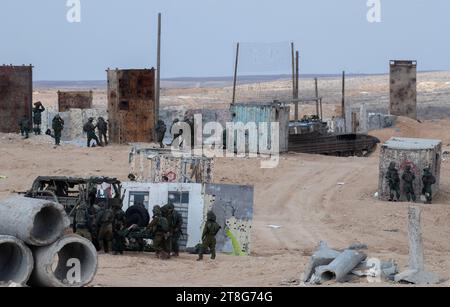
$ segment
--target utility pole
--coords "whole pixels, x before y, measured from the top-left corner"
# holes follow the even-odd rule
[[[233,91],[232,104],[233,105],[235,104],[236,94],[237,77],[239,60],[239,50],[240,44],[238,41],[236,48],[235,66],[234,73]]]
[[[292,64],[292,86],[293,96],[293,100],[295,100],[296,85],[295,80],[296,80],[295,71],[295,57],[294,44],[295,43],[291,42],[291,46]]]
[[[299,95],[299,52],[297,49],[296,54],[296,76],[295,89],[296,87],[295,96],[295,120],[298,121],[299,119],[299,101],[298,103]]]
[[[155,108],[156,106],[155,115],[155,126],[159,119],[160,101],[160,90],[161,82],[160,84],[161,70],[161,13],[159,13],[158,16],[158,27],[157,48],[157,74],[156,87]],[[156,136],[156,131],[155,134]]]
[[[316,76],[315,81],[315,89],[316,105],[316,113],[317,117],[320,117],[319,104],[319,96],[318,83],[318,79]]]
[[[344,124],[345,130],[346,132],[346,118],[345,101],[345,71],[343,71],[342,76],[342,106],[341,104],[342,112],[342,117],[344,120]]]

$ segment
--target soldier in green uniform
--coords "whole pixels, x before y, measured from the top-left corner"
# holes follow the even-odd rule
[[[124,232],[126,221],[126,217],[125,213],[122,209],[121,206],[116,205],[114,208],[113,231],[113,243],[112,241],[113,246],[112,247],[114,255],[120,254],[124,254],[123,253],[125,249],[125,232]]]
[[[99,230],[98,234],[98,238],[100,250],[104,250],[105,253],[109,253],[111,251],[113,236],[113,225],[114,213],[112,209],[110,208],[108,204],[105,204],[103,208],[98,212],[96,219],[96,223]]]
[[[164,121],[162,120],[158,120],[157,124],[155,129],[156,131],[157,140],[160,146],[160,148],[164,148],[164,146],[163,142],[164,138],[167,128]]]
[[[84,202],[79,205],[78,206],[75,213],[74,223],[74,227],[75,233],[87,239],[92,242],[93,238],[91,233],[92,229],[92,223],[93,215],[92,217],[90,213],[89,206]]]
[[[45,109],[41,102],[36,102],[34,105],[33,110],[32,108],[33,115],[34,131],[35,135],[39,135],[41,134],[42,114],[45,110]]]
[[[432,202],[432,185],[436,183],[436,179],[431,172],[430,168],[428,167],[424,169],[424,172],[422,177],[423,187],[422,194],[425,195],[426,199],[426,204],[431,204]]]
[[[27,116],[25,115],[24,115],[19,122],[19,124],[21,135],[25,137],[25,139],[28,139],[29,137],[30,126],[30,122]]]
[[[92,118],[89,118],[87,123],[83,126],[83,130],[87,133],[87,147],[91,147],[91,141],[94,140],[96,141],[96,145],[99,146],[100,146],[100,142],[95,132],[95,129],[98,127],[93,124],[94,118],[90,117]]]
[[[178,242],[182,234],[182,229],[183,221],[182,216],[179,212],[175,210],[175,208],[173,204],[166,205],[165,216],[168,221],[170,235],[169,244],[169,250],[172,255],[178,257],[179,255],[179,246]]]
[[[107,136],[108,126],[107,122],[105,121],[103,117],[99,117],[97,121],[97,127],[99,136],[99,140],[101,144],[103,144],[107,146],[108,144]]]
[[[198,261],[203,260],[203,254],[207,248],[211,251],[211,259],[215,260],[216,256],[216,236],[219,231],[221,227],[216,221],[216,215],[210,210],[207,214],[207,220],[205,225],[202,236],[202,246],[200,250],[199,255]]]
[[[400,199],[400,179],[398,171],[396,168],[395,162],[391,162],[389,166],[388,170],[386,174],[386,178],[388,181],[390,196],[389,201],[399,201]]]
[[[169,259],[170,257],[167,250],[167,241],[166,241],[169,237],[169,231],[168,222],[166,218],[162,214],[160,205],[153,208],[153,218],[151,222],[148,226],[148,228],[153,235],[154,239],[153,240],[153,246],[156,252],[156,256],[161,259]]]
[[[58,146],[60,145],[62,131],[64,128],[64,121],[60,116],[59,114],[56,114],[52,121],[52,128],[54,131],[55,145]]]
[[[407,198],[408,202],[412,202],[410,201],[416,202],[416,197],[414,189],[414,182],[416,178],[414,173],[412,172],[411,167],[410,165],[406,165],[405,171],[402,176],[402,179],[404,182],[403,188]]]

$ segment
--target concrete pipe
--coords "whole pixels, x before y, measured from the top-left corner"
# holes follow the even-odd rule
[[[29,248],[21,241],[16,238],[9,236],[0,236],[0,284],[4,284],[13,283],[22,285],[26,284],[32,272],[34,264],[32,254]]]
[[[90,241],[77,235],[67,235],[49,246],[43,247],[38,247],[34,248],[33,252],[35,260],[35,268],[31,280],[31,286],[44,287],[82,287],[90,283],[93,279],[97,271],[98,262],[96,249]]]
[[[30,245],[39,246],[43,246],[51,244],[63,235],[65,229],[71,225],[62,205],[50,201],[17,196],[0,202],[0,233],[6,235],[11,235],[21,240]]]
[[[366,255],[353,250],[345,250],[334,260],[328,265],[317,267],[316,274],[319,278],[321,282],[324,282],[334,280],[337,282],[342,282],[347,275],[366,258]]]

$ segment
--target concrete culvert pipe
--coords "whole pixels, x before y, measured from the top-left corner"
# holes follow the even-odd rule
[[[62,205],[46,200],[36,199],[17,196],[0,202],[0,232],[1,234],[14,236],[30,245],[39,246],[43,246],[48,245],[54,242],[64,234],[64,230],[68,227],[70,223]]]
[[[35,262],[35,269],[32,276],[30,285],[38,287],[81,287],[85,286],[91,282],[96,275],[98,263],[97,252],[93,244],[89,241],[77,235],[69,235],[62,238],[49,246],[43,247],[36,247],[33,251]]]
[[[352,250],[345,250],[334,260],[330,264],[325,266],[321,266],[316,269],[316,273],[320,278],[321,282],[331,281],[342,282],[347,275],[349,273],[359,264],[366,258],[366,255]]]
[[[22,285],[25,285],[28,281],[33,270],[33,266],[34,264],[32,254],[29,248],[21,241],[16,238],[9,236],[0,236],[0,284],[7,284],[11,282]]]

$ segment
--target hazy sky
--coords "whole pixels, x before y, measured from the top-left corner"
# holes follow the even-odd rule
[[[0,63],[11,64],[33,64],[35,68],[35,80],[102,80],[106,78],[105,68],[139,68],[156,66],[156,56],[157,12],[163,12],[163,46],[162,77],[201,76],[217,76],[232,75],[235,42],[287,42],[294,41],[301,54],[301,73],[337,73],[343,70],[353,73],[368,73],[387,72],[389,59],[417,59],[420,70],[450,70],[450,0],[381,0],[381,23],[368,23],[366,16],[368,11],[367,0],[151,0],[81,0],[81,23],[68,23],[66,16],[69,9],[66,5],[66,0],[0,0]],[[287,66],[285,73],[290,73]]]

